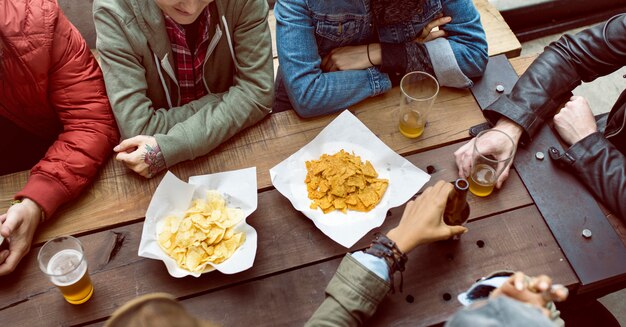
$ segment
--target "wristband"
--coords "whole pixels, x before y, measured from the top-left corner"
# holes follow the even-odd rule
[[[395,293],[394,280],[393,276],[396,271],[400,271],[400,277],[401,279],[399,289],[402,293],[403,283],[403,272],[405,269],[405,265],[408,260],[406,254],[402,253],[395,243],[387,237],[379,233],[375,233],[375,238],[370,245],[364,252],[377,257],[385,259],[388,265],[389,277],[392,293]]]

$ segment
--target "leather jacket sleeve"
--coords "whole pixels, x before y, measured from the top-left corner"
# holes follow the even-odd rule
[[[621,218],[626,220],[626,160],[623,154],[609,141],[600,133],[600,132],[596,132],[586,137],[569,148],[560,161],[566,163],[576,176],[578,176],[582,181],[604,205]]]
[[[524,138],[529,140],[546,122],[550,121],[563,102],[570,96],[570,92],[583,81],[588,82],[605,75],[609,74],[626,65],[626,15],[619,15],[610,19],[605,23],[585,30],[573,36],[567,34],[548,46],[520,78],[510,94],[501,97],[484,111],[486,118],[494,125],[501,116],[507,117],[522,127],[525,132]],[[625,159],[623,153],[600,133],[595,133],[573,145],[560,160],[569,165],[578,177],[609,209],[623,218],[626,217],[626,184]]]
[[[570,96],[570,92],[582,82],[590,82],[601,76],[609,74],[622,67],[626,64],[626,14],[614,17],[607,22],[583,31],[575,35],[565,35],[557,41],[550,44],[519,79],[510,94],[499,98],[484,111],[486,118],[494,125],[501,116],[505,116],[524,128],[527,137],[531,138],[543,126],[545,122],[551,119],[564,100]]]

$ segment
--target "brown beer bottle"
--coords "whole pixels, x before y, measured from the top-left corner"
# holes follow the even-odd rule
[[[469,217],[470,211],[469,205],[466,199],[466,196],[469,188],[469,184],[467,180],[462,178],[460,178],[451,183],[454,185],[454,189],[449,195],[443,215],[444,221],[447,225],[461,225],[465,223]]]

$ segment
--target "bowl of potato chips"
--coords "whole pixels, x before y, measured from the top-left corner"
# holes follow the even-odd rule
[[[198,277],[203,273],[217,270],[228,275],[251,268],[256,254],[257,238],[256,230],[246,223],[246,218],[257,208],[256,168],[249,168],[241,170],[191,177],[187,184],[168,172],[164,177],[153,196],[146,214],[139,250],[140,256],[163,261],[170,275],[174,277],[194,276]]]
[[[381,141],[356,117],[350,111],[345,110],[327,126],[309,143],[270,170],[271,181],[279,192],[289,199],[293,206],[311,220],[325,234],[338,243],[346,247],[350,247],[371,230],[384,222],[388,210],[407,202],[429,180],[430,176],[396,153]]]

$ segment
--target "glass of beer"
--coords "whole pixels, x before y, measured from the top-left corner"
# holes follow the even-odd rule
[[[87,262],[84,256],[83,247],[79,240],[71,236],[62,236],[46,242],[40,250],[38,256],[38,261],[40,268],[48,277],[55,286],[60,290],[66,301],[72,304],[80,304],[85,302],[90,299],[93,294],[93,286],[87,270]]]
[[[510,164],[515,152],[516,145],[512,138],[504,132],[496,129],[489,129],[479,133],[475,139],[471,165],[471,172],[469,180],[469,191],[477,196],[485,197],[491,194],[498,179],[501,174]]]
[[[431,75],[425,72],[415,71],[407,74],[403,77],[400,83],[401,95],[401,99],[399,111],[399,129],[402,134],[409,138],[416,138],[422,135],[427,121],[427,117],[434,103],[439,91],[439,85],[437,80]]]

